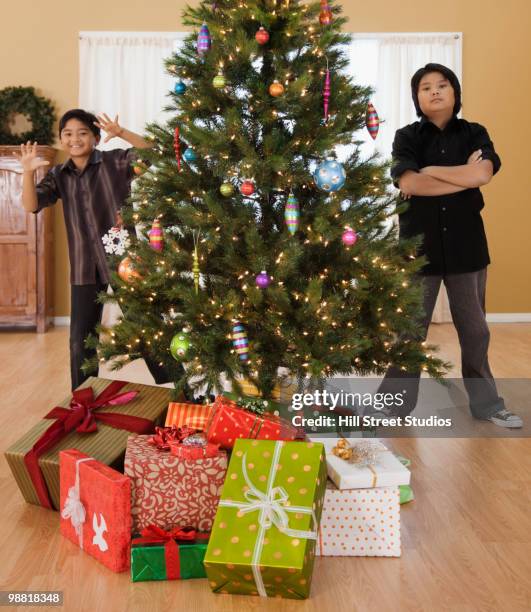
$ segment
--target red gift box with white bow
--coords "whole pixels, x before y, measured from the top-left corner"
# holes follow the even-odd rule
[[[60,451],[60,530],[62,535],[114,572],[128,571],[130,565],[131,517],[131,482],[128,477],[79,451],[72,449]]]

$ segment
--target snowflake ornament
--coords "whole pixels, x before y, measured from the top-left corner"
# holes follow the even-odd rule
[[[109,254],[114,254],[120,256],[124,254],[130,245],[129,233],[126,229],[115,227],[113,227],[101,238],[104,245],[105,252]]]

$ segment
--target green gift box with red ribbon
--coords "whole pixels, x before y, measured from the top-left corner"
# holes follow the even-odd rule
[[[153,433],[155,425],[163,423],[169,400],[169,389],[91,377],[70,396],[54,408],[39,422],[5,452],[6,458],[25,500],[30,503],[40,505],[50,509],[58,509],[60,502],[59,471],[59,451],[67,449],[76,449],[105,464],[120,469],[129,436],[133,433],[146,434]]]
[[[176,528],[168,531],[152,525],[142,530],[141,537],[133,539],[131,550],[131,578],[133,582],[157,580],[171,580],[201,578],[206,577],[203,561],[207,548],[209,534],[199,532],[190,528]]]

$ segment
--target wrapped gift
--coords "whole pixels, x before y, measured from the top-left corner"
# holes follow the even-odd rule
[[[333,438],[310,438],[310,440],[322,442],[325,447],[328,476],[336,485],[340,489],[368,488],[407,485],[410,481],[410,472],[387,447],[377,440]]]
[[[316,554],[327,556],[390,556],[397,557],[401,555],[400,518],[400,495],[398,486],[380,488],[339,490],[332,482],[328,481],[325,496],[321,520],[319,542]]]
[[[326,483],[326,468],[322,444],[310,442],[290,442],[238,439],[235,444],[205,559],[205,567],[213,592],[302,599],[308,597],[311,583],[317,537]]]
[[[189,427],[201,430],[205,430],[211,413],[211,405],[205,404],[198,404],[182,402],[171,402],[168,407],[168,411],[165,424],[167,428],[172,426],[181,427]]]
[[[128,477],[79,451],[72,449],[59,452],[60,472],[60,530],[62,535],[70,540],[111,570],[117,572],[127,571],[130,562],[131,506],[131,483]]]
[[[222,396],[218,396],[213,405],[207,431],[207,440],[229,449],[233,447],[236,440],[240,438],[247,439],[280,440],[294,440],[298,433],[297,429],[286,420],[260,410],[254,411],[244,409],[234,401]]]
[[[261,393],[256,386],[251,380],[243,378],[238,380],[238,383],[241,389],[241,394],[246,396],[253,397],[260,397]],[[275,385],[272,391],[271,396],[273,400],[279,401],[281,397],[280,385]],[[234,384],[233,387],[234,390]]]
[[[199,578],[206,577],[203,561],[207,547],[209,534],[197,532],[190,528],[179,528],[168,531],[152,525],[142,530],[141,537],[133,539],[131,550],[131,578],[133,582],[153,580],[169,580]]]
[[[120,468],[130,432],[150,433],[164,418],[169,398],[169,389],[91,377],[68,398],[50,412],[26,434],[8,449],[5,455],[19,487],[27,502],[50,508],[59,509],[59,450],[75,448],[105,464]]]
[[[216,447],[215,456],[197,458],[178,456],[171,451],[171,442],[157,446],[156,437],[139,435],[129,437],[125,460],[125,474],[132,479],[132,503],[133,531],[138,532],[152,525],[167,529],[189,526],[203,532],[210,532],[217,507],[227,468],[227,457],[226,452]],[[198,449],[191,447],[191,451]]]

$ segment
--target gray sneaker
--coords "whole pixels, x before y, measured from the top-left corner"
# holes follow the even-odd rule
[[[508,428],[521,428],[523,425],[523,421],[521,417],[512,413],[508,410],[504,408],[500,410],[494,414],[490,417],[485,420],[487,420],[498,426]]]

